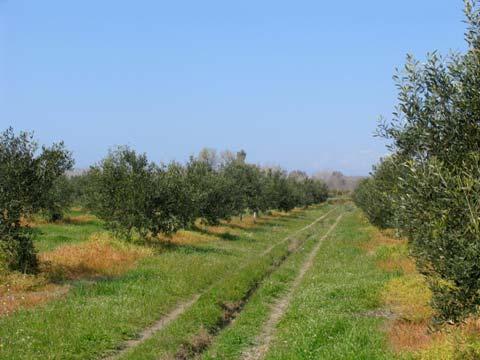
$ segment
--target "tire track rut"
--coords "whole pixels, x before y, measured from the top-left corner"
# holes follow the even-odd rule
[[[149,339],[157,332],[161,330],[174,321],[196,303],[202,295],[206,294],[221,282],[225,280],[224,278],[216,281],[203,291],[192,296],[189,300],[182,302],[154,323],[142,331],[137,338],[131,339],[126,341],[118,348],[116,352],[103,358],[103,360],[115,360],[120,358],[133,348],[141,344]],[[281,245],[288,241],[292,241],[288,249],[290,253],[299,247],[299,240],[294,237],[312,227],[324,219],[337,208],[333,208],[322,215],[311,223],[287,236],[269,247],[258,256],[262,257],[265,256],[272,252],[276,247]],[[249,263],[240,268],[238,272],[247,267],[250,263]]]
[[[307,272],[311,267],[318,252],[323,242],[337,226],[344,214],[340,214],[337,218],[334,224],[329,229],[320,239],[303,264],[298,274],[294,280],[287,294],[284,296],[274,304],[269,318],[265,324],[260,335],[257,337],[255,345],[242,354],[241,359],[244,360],[258,360],[263,358],[267,352],[274,337],[276,327],[288,308],[290,304],[295,292],[298,288]]]

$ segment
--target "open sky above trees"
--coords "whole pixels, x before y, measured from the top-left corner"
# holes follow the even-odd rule
[[[395,103],[396,91],[391,77],[396,66],[402,66],[407,52],[420,56],[436,48],[444,54],[450,49],[464,50],[462,1],[409,0],[397,2],[375,0],[360,2],[351,0],[339,2],[313,1],[242,1],[235,4],[221,1],[143,2],[92,1],[72,2],[17,0],[0,2],[0,129],[12,126],[19,130],[33,130],[41,143],[50,143],[62,139],[73,152],[77,167],[83,168],[101,159],[108,148],[118,144],[128,144],[139,151],[148,153],[153,161],[184,161],[204,147],[235,150],[247,149],[249,162],[280,165],[290,170],[299,168],[308,171],[339,170],[349,175],[366,175],[372,166],[386,151],[383,143],[371,137],[379,115],[389,116]]]

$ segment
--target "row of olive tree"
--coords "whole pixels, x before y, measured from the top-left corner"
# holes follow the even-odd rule
[[[110,152],[106,158],[81,176],[66,177],[66,172],[73,167],[73,158],[62,143],[40,148],[30,133],[22,132],[17,135],[11,127],[0,134],[0,270],[5,269],[33,272],[37,269],[37,259],[32,239],[33,234],[25,222],[31,215],[41,213],[53,221],[61,219],[65,210],[75,201],[87,208],[106,221],[109,227],[128,237],[135,233],[143,237],[154,236],[160,233],[170,234],[180,229],[192,226],[198,218],[211,225],[236,215],[241,216],[247,209],[256,214],[269,209],[288,211],[297,206],[307,206],[327,200],[327,189],[323,183],[312,179],[300,172],[288,173],[278,169],[262,169],[245,161],[246,155],[243,151],[235,155],[228,152],[219,157],[213,150],[203,150],[198,157],[193,157],[184,165],[173,162],[167,165],[157,165],[149,161],[146,156],[125,147],[120,147]]]
[[[398,165],[398,158],[395,156],[390,156],[381,160],[379,164],[374,166],[370,177],[361,180],[357,186],[353,194],[353,199],[358,206],[362,208],[365,214],[371,223],[383,229],[388,228],[396,227],[397,223],[397,214],[398,210],[396,207],[398,204],[397,199],[399,195],[398,183],[402,176],[401,169]]]
[[[154,237],[160,233],[171,234],[180,229],[192,227],[197,219],[208,224],[217,224],[222,220],[227,220],[234,216],[242,216],[248,209],[256,217],[258,213],[273,209],[288,211],[297,206],[304,207],[325,201],[327,197],[327,190],[324,183],[297,172],[289,174],[279,169],[264,169],[246,162],[246,154],[242,151],[237,154],[227,153],[220,157],[212,150],[204,150],[196,157],[191,157],[185,165],[174,162],[167,165],[158,165],[148,160],[145,154],[139,154],[127,147],[120,147],[111,151],[105,159],[91,169],[85,176],[87,207],[106,222],[109,227],[129,238],[133,233],[145,237]]]
[[[22,225],[22,220],[34,213],[41,211],[47,212],[51,217],[57,217],[61,212],[63,199],[59,193],[60,183],[66,181],[63,177],[66,171],[74,165],[71,155],[61,143],[39,149],[31,134],[24,132],[16,135],[11,127],[0,134],[0,267],[27,272],[35,271],[37,264],[37,260],[32,240],[32,234],[27,227]]]
[[[441,320],[457,321],[477,311],[480,304],[480,44],[480,7],[475,1],[464,1],[468,27],[466,38],[468,49],[465,54],[456,54],[443,58],[434,52],[423,65],[409,56],[404,71],[396,77],[399,90],[399,105],[392,122],[380,126],[381,134],[392,141],[392,150],[395,155],[381,163],[373,172],[372,177],[360,184],[355,194],[356,203],[363,208],[372,222],[383,227],[395,226],[409,239],[412,252],[422,273],[426,275],[434,295],[433,304]]]

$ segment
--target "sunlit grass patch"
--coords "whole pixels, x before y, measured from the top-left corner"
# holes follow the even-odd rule
[[[267,215],[263,215],[255,220],[252,215],[244,216],[241,220],[238,216],[228,221],[223,221],[217,225],[206,225],[199,220],[197,220],[192,230],[181,230],[169,236],[163,235],[159,235],[158,238],[161,241],[177,245],[191,245],[223,239],[226,240],[232,240],[238,238],[242,233],[242,231],[257,227],[267,223],[280,217],[288,216],[290,214],[274,211]]]
[[[64,220],[53,223],[36,223],[33,227],[35,234],[35,246],[39,252],[51,251],[52,250],[59,246],[70,244],[70,245],[87,241],[95,233],[104,231],[103,222],[91,214],[70,210]]]
[[[107,233],[98,233],[91,236],[90,240],[86,242],[78,244],[61,246],[52,251],[41,253],[39,256],[41,263],[42,270],[54,279],[75,279],[106,276],[117,276],[122,274],[133,267],[138,260],[152,254],[152,250],[147,248],[127,244],[116,241]]]

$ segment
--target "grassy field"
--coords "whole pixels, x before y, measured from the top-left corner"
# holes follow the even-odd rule
[[[379,231],[366,223],[359,210],[346,200],[288,214],[276,214],[263,218],[255,225],[250,217],[215,227],[200,227],[194,231],[183,231],[158,243],[143,245],[123,244],[104,231],[101,222],[85,214],[72,212],[64,223],[34,225],[38,232],[37,245],[46,269],[42,286],[28,290],[39,296],[56,292],[60,295],[40,302],[35,306],[25,306],[0,317],[0,359],[231,359],[383,359],[415,357],[418,353],[395,348],[389,328],[396,324],[392,309],[400,313],[402,308],[387,299],[400,298],[410,291],[396,293],[405,275],[401,260],[395,253],[404,246],[397,240],[378,242]],[[426,318],[418,306],[414,311]],[[52,268],[61,276],[51,276]]]
[[[258,358],[259,352],[265,359],[390,359],[393,355],[387,349],[385,337],[380,328],[381,319],[368,315],[381,306],[378,295],[387,278],[386,274],[376,267],[374,259],[365,256],[359,244],[369,240],[369,233],[362,227],[358,212],[349,206],[342,206],[344,215],[339,224],[325,239],[311,266],[292,295],[291,301],[274,330],[272,342],[268,348],[256,353],[249,353],[248,348],[262,342],[261,328],[268,320],[279,301],[289,290],[301,266],[319,238],[319,234],[314,237],[282,266],[258,291],[232,326],[221,334],[203,357],[205,359],[249,359]]]
[[[36,235],[36,248],[41,252],[51,250],[60,245],[76,243],[86,241],[92,234],[103,230],[102,226],[102,222],[93,216],[83,213],[81,210],[75,209],[68,212],[64,222],[51,224],[53,223],[40,222],[34,226],[34,228]]]

